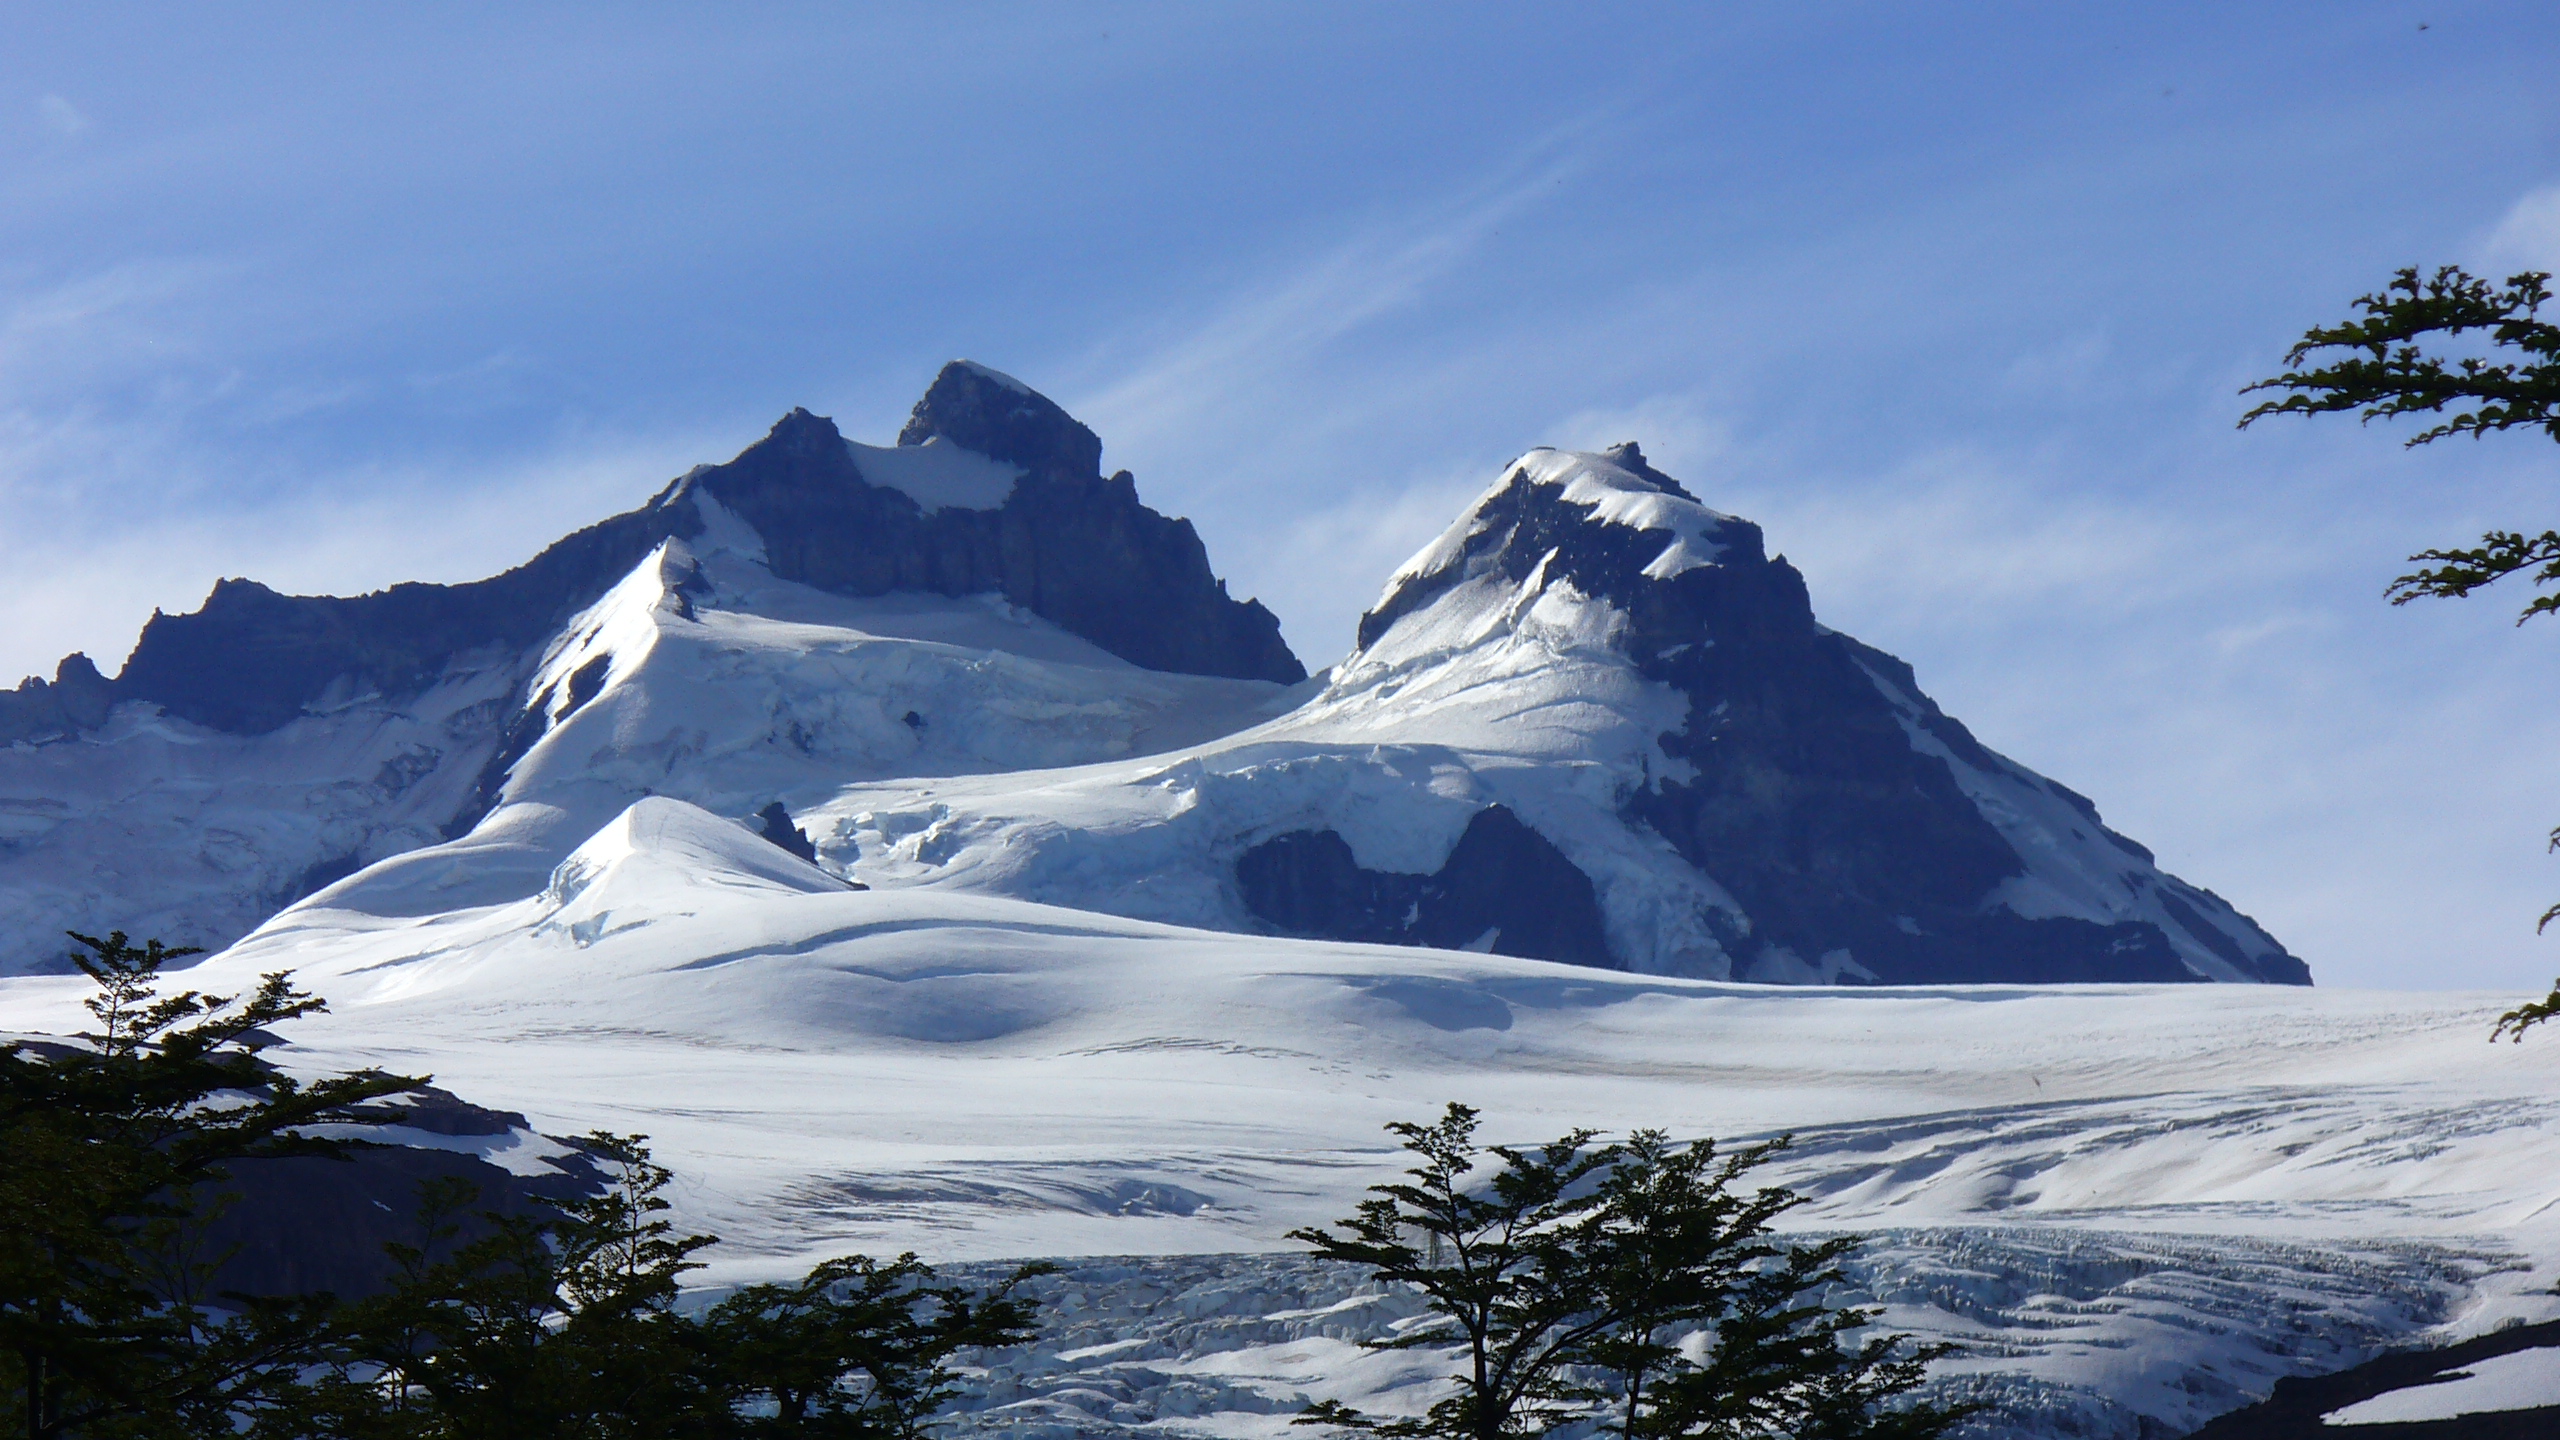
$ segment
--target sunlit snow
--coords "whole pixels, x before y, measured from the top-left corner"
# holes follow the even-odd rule
[[[2466,1365],[2449,1380],[2397,1390],[2331,1412],[2323,1417],[2324,1423],[2344,1427],[2410,1423],[2447,1419],[2461,1415],[2560,1406],[2560,1357],[2547,1349],[2535,1349],[2494,1357]]]
[[[928,512],[946,508],[985,510],[1001,508],[1024,472],[1022,467],[977,454],[936,435],[919,445],[882,447],[847,441],[858,472],[867,483],[902,491]]]
[[[2263,1391],[2273,1375],[2354,1362],[2369,1346],[2429,1328],[2553,1314],[2560,1132],[2549,1111],[2560,1047],[2488,1045],[2485,1025],[2507,997],[2417,996],[2250,986],[1785,989],[1627,975],[1483,955],[1347,946],[1201,931],[946,890],[853,891],[732,822],[671,798],[631,805],[522,900],[400,917],[303,905],[188,978],[218,988],[288,965],[334,1005],[270,1054],[296,1069],[381,1064],[530,1115],[543,1131],[644,1130],[682,1177],[680,1216],[723,1236],[712,1281],[779,1275],[839,1249],[917,1250],[933,1258],[1287,1253],[1286,1229],[1336,1217],[1393,1163],[1380,1127],[1459,1098],[1483,1107],[1493,1137],[1526,1141],[1582,1124],[1740,1138],[1796,1133],[1783,1175],[1815,1197],[1794,1224],[1882,1233],[1866,1283],[1899,1325],[1974,1343],[1957,1372],[1999,1375],[2101,1413],[2191,1422]],[[1277,1395],[1354,1382],[1334,1351],[1299,1344],[1235,1358]],[[0,982],[8,1028],[74,1028],[77,986],[49,976]],[[1219,1261],[1219,1287],[1270,1290],[1265,1262]],[[1349,1275],[1307,1292],[1332,1305],[1361,1289]]]

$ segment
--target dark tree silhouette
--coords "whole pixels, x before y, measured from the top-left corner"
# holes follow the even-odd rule
[[[1627,1440],[1931,1440],[1974,1411],[1909,1400],[1940,1351],[1888,1334],[1855,1340],[1877,1312],[1824,1303],[1853,1239],[1794,1244],[1774,1235],[1770,1222],[1804,1200],[1784,1187],[1737,1188],[1745,1176],[1785,1148],[1783,1140],[1720,1156],[1711,1141],[1680,1147],[1659,1131],[1638,1131],[1623,1144],[1595,1144],[1588,1130],[1525,1149],[1476,1143],[1477,1112],[1453,1103],[1437,1123],[1390,1125],[1414,1160],[1403,1181],[1378,1185],[1341,1228],[1292,1232],[1325,1257],[1368,1267],[1376,1278],[1414,1288],[1437,1319],[1367,1345],[1372,1349],[1457,1348],[1462,1366],[1448,1393],[1419,1418],[1377,1420],[1336,1401],[1310,1406],[1296,1422],[1407,1440],[1526,1440],[1584,1422]]]

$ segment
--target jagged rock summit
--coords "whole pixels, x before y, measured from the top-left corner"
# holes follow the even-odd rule
[[[761,865],[786,860],[849,890],[965,892],[1205,929],[1489,952],[1654,974],[1799,983],[2308,981],[2304,965],[2219,897],[2163,873],[2077,794],[1988,750],[1923,695],[1907,665],[1818,624],[1803,580],[1748,522],[1709,509],[1630,444],[1602,453],[1531,451],[1388,581],[1344,660],[1310,682],[1266,609],[1228,597],[1190,526],[1144,507],[1127,473],[1104,476],[1094,432],[1012,378],[959,361],[941,371],[892,447],[849,442],[826,419],[795,409],[760,442],[491,580],[330,600],[226,581],[195,615],[156,616],[114,680],[76,659],[0,701],[0,796],[0,880],[16,969],[71,925],[221,945],[292,901],[267,934],[319,952],[392,922],[532,903],[597,835],[737,827]]]
[[[953,596],[991,591],[1126,660],[1153,669],[1294,683],[1306,674],[1262,605],[1228,598],[1190,524],[1144,507],[1127,472],[1102,476],[1100,439],[1053,403],[999,373],[959,360],[941,370],[891,448],[849,444],[829,419],[796,408],[727,465],[698,467],[642,507],[563,538],[521,568],[466,585],[404,584],[357,598],[283,596],[251,580],[223,580],[194,614],[154,616],[106,697],[156,703],[168,714],[232,734],[264,734],[303,714],[336,685],[412,695],[429,687],[455,657],[482,645],[533,645],[598,596],[664,540],[702,534],[706,496],[743,518],[763,537],[776,575],[833,593],[868,597],[905,589]],[[0,700],[0,736],[36,732],[50,719],[75,720],[69,671],[49,693],[25,684]]]

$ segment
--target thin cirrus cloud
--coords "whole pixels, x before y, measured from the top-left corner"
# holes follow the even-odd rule
[[[82,543],[25,550],[14,557],[13,581],[0,595],[0,633],[30,638],[15,649],[19,671],[50,675],[58,656],[80,650],[112,674],[137,637],[137,609],[192,610],[218,578],[250,578],[290,594],[353,594],[378,589],[393,578],[452,582],[479,578],[524,561],[541,543],[633,505],[716,443],[708,434],[674,437],[573,436],[558,453],[461,475],[436,469],[338,471],[327,495],[299,489],[269,506],[146,510],[115,526],[100,525]],[[0,467],[13,464],[0,441]]]
[[[2534,189],[2518,199],[2482,242],[2480,249],[2487,263],[2537,269],[2547,273],[2560,272],[2560,184]]]
[[[37,101],[36,110],[42,127],[59,137],[70,138],[80,136],[91,127],[91,120],[83,111],[59,94],[46,94]]]

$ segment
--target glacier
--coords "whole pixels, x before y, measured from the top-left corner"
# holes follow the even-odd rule
[[[1432,1356],[1359,1357],[1350,1346],[1408,1304],[1292,1253],[1286,1230],[1335,1218],[1398,1162],[1381,1127],[1465,1099],[1505,1141],[1641,1123],[1732,1140],[1794,1134],[1777,1176],[1812,1197],[1792,1225],[1872,1237],[1855,1284],[1899,1328],[1960,1344],[1940,1381],[1998,1401],[2000,1434],[2171,1434],[2262,1393],[2275,1377],[2348,1364],[2386,1344],[2560,1314],[2555,1051],[2483,1043],[2500,998],[2236,986],[1774,986],[1620,973],[1498,955],[1215,932],[934,887],[858,890],[729,819],[662,795],[628,805],[523,898],[400,915],[333,907],[325,890],[187,976],[223,988],[284,966],[333,1003],[266,1054],[289,1069],[430,1069],[440,1086],[522,1110],[540,1132],[644,1131],[678,1175],[678,1218],[724,1238],[705,1280],[716,1287],[793,1273],[827,1253],[916,1251],[942,1264],[1091,1255],[1075,1305],[1060,1296],[1045,1337],[1019,1355],[989,1357],[989,1424],[1276,1434],[1299,1395],[1419,1404]],[[33,1031],[76,1029],[78,987],[62,976],[0,980],[0,1025]]]

